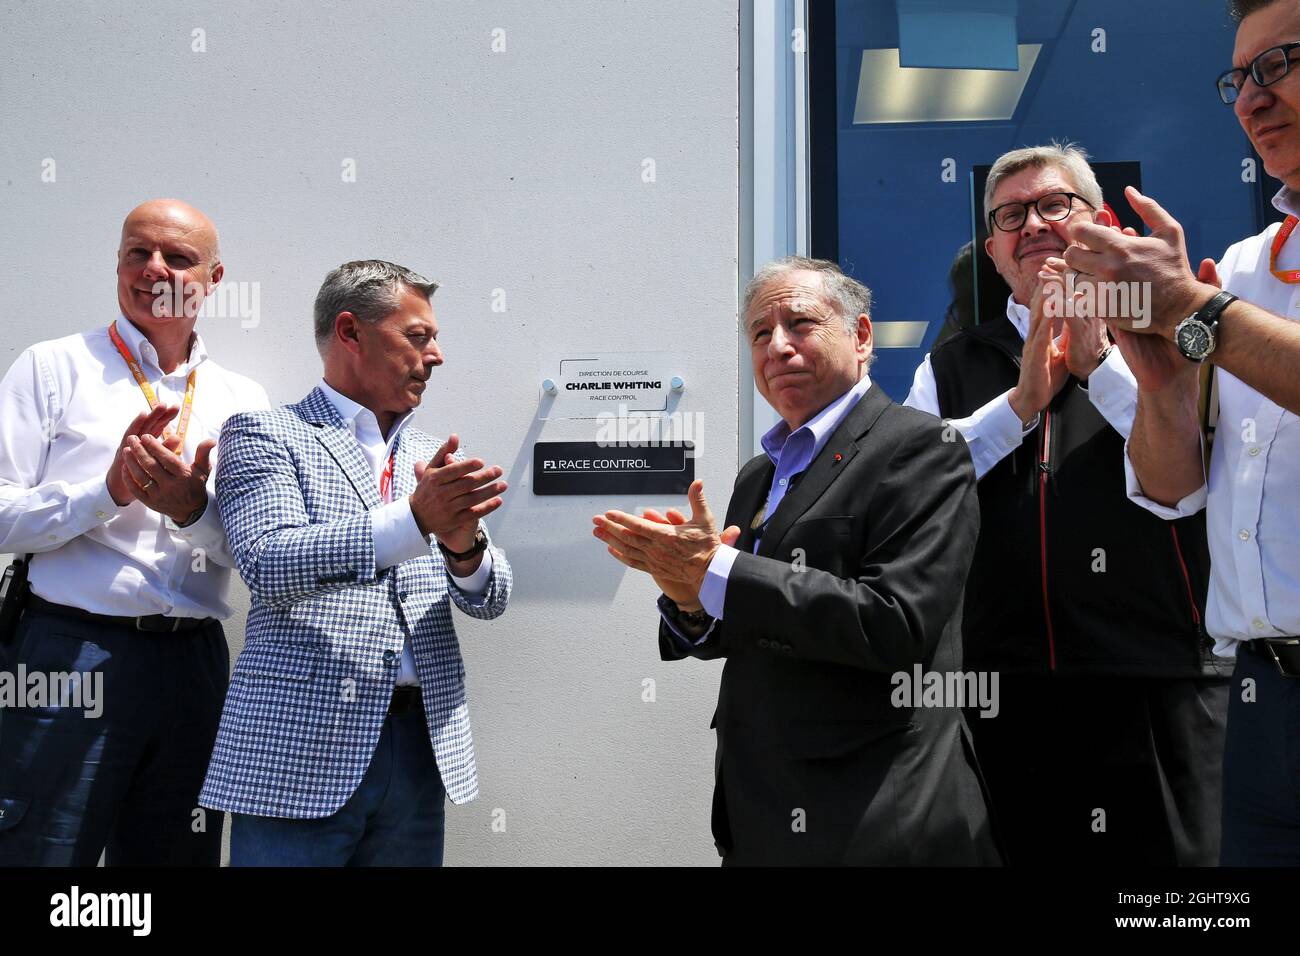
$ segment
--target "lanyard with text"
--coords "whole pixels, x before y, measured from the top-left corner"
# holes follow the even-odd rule
[[[117,329],[115,320],[108,329],[110,337],[130,370],[146,399],[151,410],[157,407],[159,403],[139,364],[132,355]],[[178,424],[175,434],[177,439],[176,454],[183,457],[184,441],[190,418],[196,381],[196,370],[192,370],[188,376],[186,390]]]
[[[394,470],[396,451],[396,446],[394,446],[380,480],[380,490],[381,500],[386,503],[391,502],[391,493]]]
[[[1273,242],[1270,255],[1270,270],[1274,277],[1287,284],[1294,284],[1300,282],[1300,270],[1288,270],[1278,271],[1277,266],[1278,256],[1285,243],[1300,221],[1296,216],[1288,216]]]

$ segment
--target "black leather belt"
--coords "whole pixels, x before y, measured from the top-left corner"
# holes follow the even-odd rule
[[[403,685],[395,687],[388,711],[389,716],[399,716],[416,711],[422,710],[422,696],[420,687],[412,685]]]
[[[170,633],[194,631],[206,626],[214,618],[169,617],[162,615],[152,615],[135,617],[106,615],[87,611],[82,609],[50,602],[32,594],[27,599],[27,609],[64,617],[91,622],[130,628],[141,631],[157,633]]]
[[[1283,676],[1300,678],[1300,638],[1287,637],[1285,638],[1258,638],[1242,642],[1248,651],[1273,662]]]

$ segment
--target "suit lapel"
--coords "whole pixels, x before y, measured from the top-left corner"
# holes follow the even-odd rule
[[[791,525],[802,516],[845,471],[860,449],[858,440],[867,433],[886,408],[893,403],[878,384],[874,383],[831,435],[818,455],[781,500],[774,514],[770,515],[757,554],[770,557]]]
[[[334,404],[316,387],[296,408],[302,418],[317,427],[317,438],[338,465],[368,509],[373,509],[381,506],[377,483],[357,441],[343,421]]]

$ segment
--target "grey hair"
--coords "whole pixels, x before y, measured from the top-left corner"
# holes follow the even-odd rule
[[[1088,161],[1088,153],[1076,144],[1053,142],[1047,145],[1017,149],[1005,153],[995,161],[988,174],[984,194],[984,220],[988,223],[996,190],[1003,180],[1028,168],[1056,167],[1065,171],[1082,197],[1096,210],[1102,210],[1104,203],[1102,190]]]
[[[1233,21],[1239,23],[1248,16],[1258,11],[1273,5],[1278,0],[1228,0],[1227,8],[1228,14]]]
[[[865,313],[870,316],[873,295],[867,286],[843,272],[837,263],[829,260],[790,256],[765,264],[746,285],[742,299],[742,324],[747,317],[755,296],[762,287],[793,272],[812,271],[821,277],[823,293],[830,304],[836,308],[846,330],[851,334],[856,331],[858,316]],[[869,369],[875,358],[874,348],[866,364]]]
[[[343,312],[351,312],[359,321],[375,324],[399,308],[403,287],[430,299],[438,287],[437,283],[405,267],[381,260],[358,260],[345,263],[330,272],[325,278],[315,300],[314,309],[315,338],[318,350],[324,355],[332,338],[336,317]]]
[[[791,256],[765,264],[746,285],[743,296],[742,316],[747,316],[753,300],[760,288],[773,280],[797,271],[813,271],[821,276],[824,292],[827,298],[836,308],[847,330],[851,332],[856,330],[858,316],[864,313],[870,315],[873,294],[864,284],[843,273],[838,264],[828,260]]]

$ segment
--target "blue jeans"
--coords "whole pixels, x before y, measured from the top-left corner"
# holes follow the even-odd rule
[[[401,715],[386,717],[374,756],[358,788],[337,812],[324,818],[302,819],[232,814],[231,866],[402,866],[441,867],[444,843],[445,794],[421,709]]]

